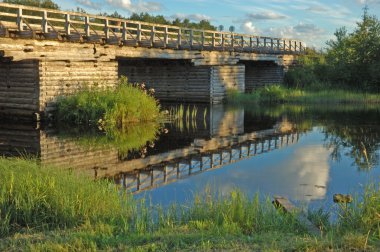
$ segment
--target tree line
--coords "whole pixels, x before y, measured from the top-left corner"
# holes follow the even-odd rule
[[[169,20],[162,15],[152,15],[148,13],[144,12],[140,13],[132,13],[132,15],[128,17],[125,17],[116,11],[113,13],[109,13],[103,12],[98,15],[119,18],[124,18],[129,20],[146,22],[150,23],[154,23],[166,25],[170,25],[189,28],[193,29],[212,30],[216,30],[217,28],[211,24],[209,20],[201,20],[198,22],[193,22],[189,19],[186,18],[184,19],[177,18],[173,20]],[[4,3],[8,3],[45,8],[56,9],[60,9],[60,6],[52,0],[3,0]],[[86,13],[84,9],[78,7],[75,11]]]
[[[323,52],[318,52],[312,49],[308,49],[307,54],[300,59],[300,65],[287,73],[285,80],[289,86],[301,88],[315,88],[319,89],[328,87],[349,88],[356,90],[380,92],[380,22],[376,15],[370,15],[366,7],[361,19],[357,24],[353,32],[349,33],[345,27],[340,28],[334,33],[335,38],[327,42],[327,49]]]

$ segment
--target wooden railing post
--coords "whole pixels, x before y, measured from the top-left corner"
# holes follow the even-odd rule
[[[178,29],[177,46],[179,48],[181,48],[182,44],[182,35],[181,28]]]
[[[122,40],[124,43],[127,39],[127,21],[123,21],[125,22],[122,22]]]
[[[297,52],[297,41],[294,41],[294,51]]]
[[[65,31],[66,35],[70,35],[71,33],[71,29],[70,18],[70,14],[66,14],[65,17]]]
[[[253,45],[254,41],[253,43],[253,38],[254,37],[250,36],[250,44],[249,45],[251,49],[253,49]]]
[[[193,31],[194,30],[190,30],[190,39],[189,37],[190,47],[194,46],[193,45],[193,34],[194,36]]]
[[[277,51],[280,51],[280,39],[277,39]]]
[[[215,32],[213,32],[212,35],[212,49],[216,48],[215,47]]]
[[[23,9],[21,8],[19,8],[17,14],[17,23],[18,29],[19,31],[23,31],[24,26],[22,17],[23,13]]]
[[[234,50],[234,35],[235,34],[231,33],[231,49]]]
[[[85,34],[87,38],[90,37],[90,20],[89,16],[85,16]]]
[[[292,51],[292,42],[293,41],[289,40],[289,49],[288,47],[289,51]]]
[[[221,43],[223,50],[225,46],[225,34],[222,33],[221,36]]]
[[[274,49],[274,45],[273,38],[271,38],[271,50],[273,53]]]
[[[151,36],[150,40],[151,46],[153,46],[155,41],[155,26],[152,26],[151,31]]]
[[[43,12],[42,25],[41,24],[42,32],[44,33],[48,33],[48,26],[47,15],[47,11],[45,11]]]
[[[244,43],[245,45],[244,41],[245,43],[244,37],[242,34],[241,39],[241,46],[243,50],[244,48]]]
[[[168,31],[168,27],[165,27],[164,40],[164,47],[166,48],[169,42]]]
[[[299,47],[301,53],[303,50],[303,46],[301,41],[299,43]]]
[[[203,30],[201,33],[201,48],[203,49],[205,45],[205,33]]]
[[[265,36],[264,41],[264,47],[266,50],[267,44],[267,38]]]
[[[104,28],[105,38],[108,40],[110,36],[109,29],[109,20],[107,19],[105,19],[105,23],[104,26],[105,24]]]
[[[137,43],[140,43],[141,41],[141,24],[138,24],[136,34],[137,38],[135,39],[137,39]]]
[[[285,53],[286,50],[286,40],[283,40],[283,49]]]

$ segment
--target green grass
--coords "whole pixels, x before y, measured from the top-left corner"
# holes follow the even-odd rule
[[[323,225],[324,237],[315,237],[308,235],[304,226],[295,219],[293,214],[286,214],[275,209],[269,199],[263,201],[257,196],[251,199],[236,190],[224,197],[215,195],[210,189],[194,197],[194,202],[186,205],[174,205],[164,210],[161,206],[152,205],[143,200],[134,200],[131,196],[120,193],[116,186],[106,181],[93,181],[89,178],[75,175],[53,167],[41,167],[35,162],[31,160],[10,159],[0,158],[0,175],[2,179],[0,186],[0,250],[44,251],[101,250],[165,251],[170,250],[219,250],[223,249],[244,250],[262,250],[279,251],[283,250],[314,251],[325,251],[330,248],[338,251],[355,250],[375,250],[380,248],[380,191],[378,187],[368,187],[365,195],[347,209],[340,208],[337,223],[331,224],[326,221],[326,213],[316,212],[311,214],[315,223]]]
[[[160,116],[160,107],[157,101],[143,88],[139,85],[133,85],[129,83],[125,77],[121,77],[117,89],[103,89],[95,88],[93,89],[85,88],[72,95],[60,97],[57,101],[57,110],[56,119],[60,122],[64,122],[69,124],[84,125],[99,125],[120,128],[129,123],[144,122],[157,120]]]
[[[240,94],[229,90],[227,98],[228,103],[233,104],[265,103],[280,103],[303,104],[324,104],[328,103],[331,104],[354,103],[362,103],[371,104],[380,103],[380,94],[357,92],[340,89],[329,89],[316,91],[314,90],[287,88],[280,85],[273,85],[258,89],[254,92],[247,94]]]

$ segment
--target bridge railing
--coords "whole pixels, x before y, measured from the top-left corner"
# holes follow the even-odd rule
[[[262,53],[279,53],[290,54],[294,53],[299,54],[304,52],[306,48],[304,43],[300,41],[290,39],[266,37],[226,32],[221,32],[209,30],[199,30],[167,25],[147,23],[77,12],[71,12],[18,5],[4,3],[0,3],[0,36],[18,37],[23,38],[54,39],[75,42],[85,42],[114,44],[134,46],[177,49],[200,50],[231,51]]]

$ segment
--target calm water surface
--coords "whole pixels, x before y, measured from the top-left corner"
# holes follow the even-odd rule
[[[380,142],[380,107],[339,106],[306,107],[298,106],[279,106],[270,108],[187,105],[167,105],[169,110],[181,117],[163,126],[155,125],[135,125],[124,131],[103,133],[96,130],[73,129],[61,126],[16,125],[0,124],[0,149],[3,155],[12,156],[23,154],[37,156],[43,164],[52,164],[71,167],[74,171],[80,171],[97,178],[105,177],[114,181],[121,189],[133,192],[137,198],[146,197],[152,202],[167,205],[174,203],[187,203],[198,193],[210,188],[223,195],[227,195],[233,190],[238,189],[250,196],[258,193],[269,196],[278,195],[285,196],[300,204],[316,208],[321,207],[328,208],[332,206],[332,195],[336,193],[360,194],[367,184],[380,182],[379,150]]]

